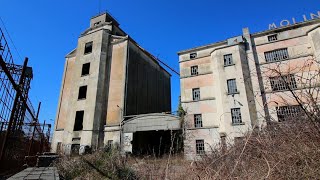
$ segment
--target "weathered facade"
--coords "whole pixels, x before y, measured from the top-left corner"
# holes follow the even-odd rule
[[[185,128],[186,126],[185,154],[187,158],[194,158],[217,147],[236,142],[241,140],[244,134],[254,128],[262,128],[267,122],[282,121],[297,114],[297,102],[291,91],[302,93],[308,88],[319,87],[319,78],[317,74],[319,70],[319,63],[320,43],[320,19],[313,20],[279,28],[251,34],[247,28],[243,28],[243,35],[215,43],[178,52],[180,68],[181,96],[182,105],[186,113]],[[318,100],[319,94],[313,93],[313,97]],[[304,103],[308,103],[307,98]]]
[[[86,147],[94,149],[112,144],[120,143],[120,134],[121,126],[124,116],[152,113],[171,112],[171,101],[170,74],[163,68],[159,64],[155,57],[142,48],[122,30],[119,27],[119,23],[107,13],[104,13],[91,19],[89,28],[79,36],[77,48],[68,54],[66,58],[65,66],[56,118],[54,134],[52,142],[52,152],[61,151],[67,154],[79,150],[80,154],[84,152]]]

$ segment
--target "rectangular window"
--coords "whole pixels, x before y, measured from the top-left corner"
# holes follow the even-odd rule
[[[193,100],[200,100],[200,89],[198,88],[194,88],[193,90],[192,88]]]
[[[196,52],[194,53],[190,53],[190,59],[198,58],[197,57],[197,53]]]
[[[288,49],[286,48],[282,48],[284,49],[279,49],[263,53],[265,54],[266,63],[267,62],[275,62],[284,60],[289,58]]]
[[[93,42],[92,41],[85,44],[84,54],[88,54],[92,52],[92,48]]]
[[[107,144],[107,148],[111,149],[113,146],[113,140],[108,140]]]
[[[198,75],[198,66],[192,66],[191,69],[191,75]]]
[[[301,115],[301,107],[298,105],[293,105],[291,106],[285,106],[277,107],[277,114],[278,120],[279,122],[292,119],[293,117],[297,117],[300,113]]]
[[[77,111],[76,114],[74,126],[74,131],[79,131],[83,129],[83,125],[84,111]]]
[[[87,90],[87,86],[81,86],[79,89],[78,99],[85,99],[86,98]]]
[[[84,76],[89,74],[90,70],[90,63],[86,63],[82,65],[82,70],[81,75]]]
[[[277,34],[272,35],[268,36],[268,41],[270,42],[278,40],[277,39]]]
[[[231,111],[232,120],[232,124],[238,124],[242,123],[242,119],[241,115],[240,108],[232,108]]]
[[[194,124],[196,128],[203,127],[202,120],[202,115],[200,114],[195,114],[194,117]]]
[[[271,87],[273,91],[280,91],[285,90],[296,89],[297,87],[297,86],[294,75],[292,74],[288,74],[290,75],[285,75],[281,76],[271,77],[269,78],[270,80]]]
[[[232,54],[226,54],[228,55],[224,55],[224,66],[228,66],[233,65],[233,61]]]
[[[233,94],[238,93],[237,87],[236,84],[236,79],[229,79],[228,81],[227,79],[228,93],[229,94]]]
[[[196,140],[196,153],[197,155],[201,155],[205,153],[204,142],[204,140]]]

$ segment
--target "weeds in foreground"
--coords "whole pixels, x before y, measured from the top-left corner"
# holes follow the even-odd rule
[[[61,175],[67,179],[318,179],[320,176],[320,134],[316,126],[312,122],[302,121],[290,121],[271,125],[263,130],[251,132],[246,135],[243,142],[230,146],[225,150],[213,149],[212,153],[203,156],[202,160],[194,161],[187,161],[183,159],[183,155],[178,154],[165,156],[158,158],[151,156],[139,158],[133,157],[126,158],[115,152],[105,152],[101,151],[88,155],[73,158],[63,157],[57,164]]]

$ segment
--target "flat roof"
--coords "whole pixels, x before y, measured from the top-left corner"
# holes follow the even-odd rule
[[[273,29],[262,31],[251,34],[251,36],[256,37],[262,36],[273,33],[280,32],[284,31],[301,27],[318,23],[320,22],[320,19],[314,19],[312,20],[301,22],[291,25],[280,27]],[[226,40],[220,41],[205,45],[192,48],[184,50],[178,51],[178,55],[192,52],[193,51],[198,51],[204,49],[215,47],[223,45],[227,43],[227,38]],[[235,37],[237,37],[236,35]],[[230,38],[232,38],[231,36]]]

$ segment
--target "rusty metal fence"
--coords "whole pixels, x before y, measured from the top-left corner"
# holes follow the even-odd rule
[[[9,45],[1,28],[0,29],[0,172],[9,169],[22,167],[24,163],[24,158],[27,156],[32,156],[42,152],[49,151],[49,142],[51,125],[45,123],[39,124],[38,117],[41,103],[40,102],[36,113],[28,96],[31,81],[33,77],[33,73],[32,68],[27,66],[28,58],[25,58],[23,66],[15,64]]]

